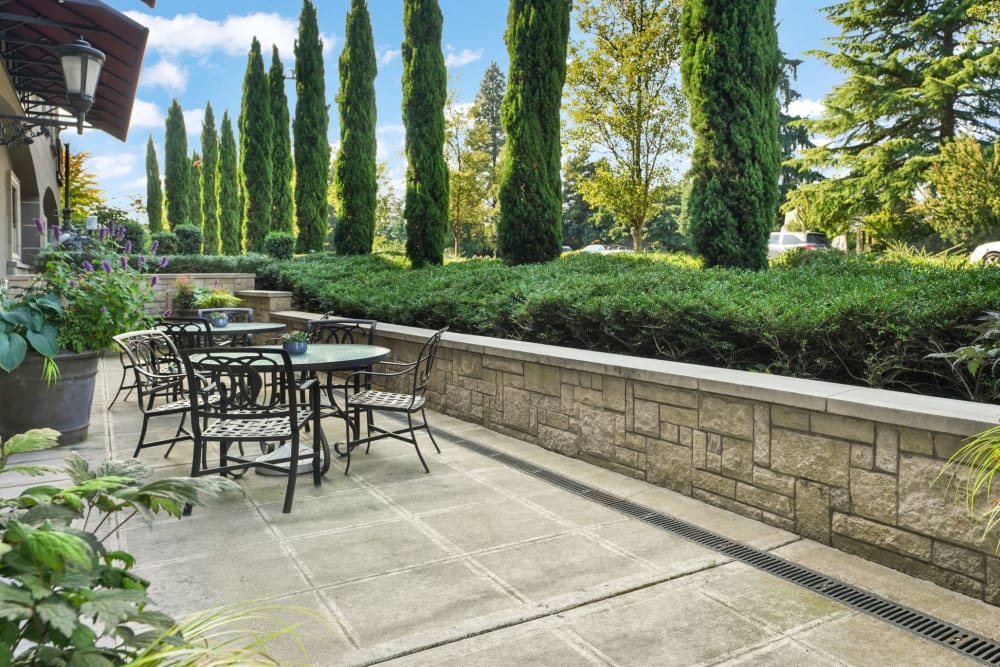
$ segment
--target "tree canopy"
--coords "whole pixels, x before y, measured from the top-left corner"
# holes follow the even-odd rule
[[[328,222],[326,197],[330,150],[327,134],[329,122],[325,96],[325,82],[322,40],[319,35],[316,8],[310,0],[304,0],[299,19],[298,34],[294,47],[296,79],[296,104],[293,125],[295,180],[294,196],[296,221],[298,232],[297,248],[301,252],[321,251],[326,241]]]
[[[190,205],[191,172],[187,144],[187,135],[181,106],[175,98],[168,109],[165,128],[164,150],[165,154],[164,177],[166,216],[169,228],[188,223],[191,217],[189,209]]]
[[[251,44],[243,86],[242,107],[239,119],[240,133],[240,158],[245,196],[244,207],[245,233],[243,238],[246,251],[264,252],[264,239],[269,231],[272,217],[272,195],[273,179],[272,146],[274,126],[270,105],[270,93],[262,58],[260,42],[254,37]]]

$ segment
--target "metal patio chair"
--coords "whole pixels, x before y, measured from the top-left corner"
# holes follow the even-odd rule
[[[177,349],[207,348],[212,346],[213,337],[211,325],[206,318],[196,317],[164,317],[153,326],[154,329],[161,331],[171,338]]]
[[[209,319],[214,313],[224,314],[228,322],[254,322],[254,312],[252,307],[223,307],[221,308],[200,308],[195,310],[196,317]],[[217,328],[214,337],[214,346],[221,346],[227,345],[236,346],[244,346],[253,344],[253,336],[249,334],[226,336],[220,336]]]

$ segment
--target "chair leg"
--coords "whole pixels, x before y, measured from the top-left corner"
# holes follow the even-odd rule
[[[430,429],[427,421],[426,414],[424,408],[421,408],[421,413],[423,421],[423,427],[427,432],[438,454],[442,453]]]
[[[297,472],[299,453],[298,441],[297,438],[293,438],[290,448],[290,458],[288,462],[288,478],[286,484],[286,492],[282,512],[285,513],[290,513],[294,497],[295,487]],[[314,461],[314,476],[317,465]]]
[[[185,427],[186,417],[187,413],[181,413],[181,418],[180,423],[176,432],[174,436],[174,442],[171,442],[167,450],[164,455],[164,458],[168,458],[176,442],[181,436],[181,434],[185,432],[184,425]]]
[[[110,410],[118,399],[123,389],[128,389],[127,393],[122,399],[123,401],[127,400],[135,388],[135,384],[126,386],[126,380],[128,376],[126,373],[121,380],[115,395],[106,409]]]
[[[416,435],[411,413],[407,413],[408,425],[409,423],[410,436],[412,439],[412,443],[415,449],[419,459],[426,473],[429,473],[429,469],[423,457],[416,439]]]
[[[137,445],[133,454],[133,458],[138,458],[139,453],[142,448],[144,443],[149,421],[149,416],[144,413],[143,416],[143,421]]]

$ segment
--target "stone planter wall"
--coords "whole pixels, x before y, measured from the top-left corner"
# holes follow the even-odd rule
[[[944,484],[929,485],[965,437],[996,424],[1000,406],[928,397],[828,383],[451,333],[444,336],[428,399],[430,408],[578,459],[656,484],[996,604],[1000,604],[1000,560],[994,552],[998,534],[981,541],[982,530],[946,497]],[[431,331],[379,323],[378,344],[392,348],[394,359],[411,360]],[[272,319],[299,329],[314,313],[272,313]]]

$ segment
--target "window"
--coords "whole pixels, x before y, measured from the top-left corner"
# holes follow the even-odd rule
[[[10,240],[10,259],[15,260],[20,259],[21,253],[21,190],[19,180],[12,170],[8,170],[8,189],[9,193],[7,206],[8,210],[8,237]]]

